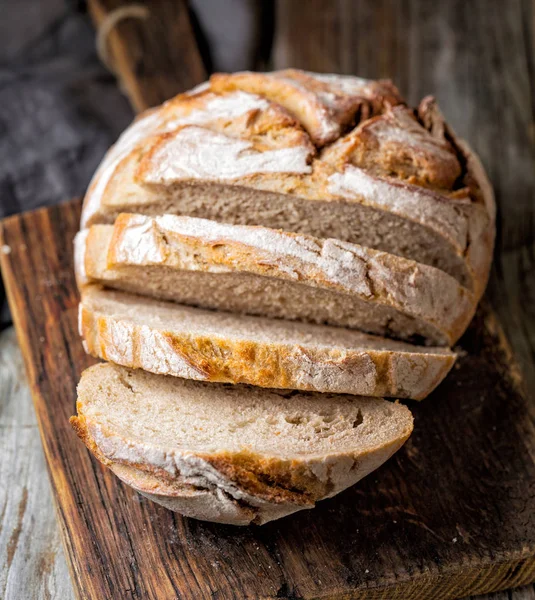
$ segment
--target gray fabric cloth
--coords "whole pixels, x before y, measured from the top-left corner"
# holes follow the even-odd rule
[[[117,88],[114,78],[98,62],[94,48],[94,32],[86,15],[69,4],[53,0],[49,2],[12,2],[4,3],[0,36],[0,217],[64,200],[83,194],[91,175],[106,150],[133,117],[129,104]]]

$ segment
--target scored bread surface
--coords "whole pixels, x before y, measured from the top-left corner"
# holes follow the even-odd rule
[[[324,76],[290,70],[271,74],[214,75],[207,90],[179,96],[139,118],[111,149],[95,176],[84,202],[83,223],[112,222],[121,211],[151,214],[173,213],[212,218],[220,221],[266,226],[359,243],[442,268],[480,296],[487,281],[494,236],[494,203],[490,186],[478,159],[445,123],[433,99],[427,97],[414,112],[408,109],[390,82],[372,82],[349,77]]]
[[[92,452],[126,482],[153,499],[192,517],[237,524],[262,523],[314,505],[316,501],[333,496],[375,469],[400,448],[412,431],[412,416],[404,406],[377,399],[264,390],[242,386],[226,386],[158,376],[102,363],[85,371],[78,388],[77,416],[72,419],[73,426]]]

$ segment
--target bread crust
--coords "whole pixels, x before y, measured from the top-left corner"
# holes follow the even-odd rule
[[[151,109],[139,115],[120,137],[116,144],[108,151],[92,179],[85,197],[81,220],[83,227],[100,219],[101,212],[106,210],[106,204],[113,205],[114,198],[110,196],[111,183],[132,165],[136,168],[135,180],[151,172],[146,164],[151,165],[151,156],[165,140],[173,140],[170,132],[180,133],[184,130],[204,130],[207,136],[227,133],[229,141],[247,140],[253,149],[263,150],[271,148],[292,151],[297,154],[298,172],[309,172],[307,165],[316,151],[303,129],[283,108],[260,97],[242,92],[218,95],[208,90],[193,94],[182,94],[168,101],[156,109]],[[283,153],[278,162],[280,169],[279,176],[287,170],[286,163],[288,155]],[[207,143],[212,144],[213,140],[210,136]]]
[[[115,316],[98,310],[98,297],[110,295],[120,302],[123,295],[106,292],[90,287],[84,291],[80,311],[80,332],[85,342],[86,351],[95,356],[127,367],[138,368],[155,373],[205,381],[233,383],[245,383],[261,387],[355,394],[355,395],[400,397],[422,400],[445,378],[455,362],[455,354],[441,349],[425,353],[417,347],[399,343],[391,343],[392,349],[374,348],[377,338],[355,335],[355,347],[333,347],[320,344],[279,342],[275,330],[270,341],[240,333],[227,336],[197,331],[190,325],[198,309],[186,309],[182,328],[156,327],[139,323],[122,316]],[[154,311],[161,303],[146,302],[144,306],[140,302],[137,310]]]
[[[346,127],[354,123],[357,118],[364,119],[381,112],[385,107],[403,102],[399,93],[390,81],[374,81],[351,77],[322,75],[293,69],[287,69],[271,73],[245,72],[231,74],[219,73],[212,75],[210,79],[211,89],[217,92],[226,92],[239,90],[257,94],[283,106],[305,127],[315,145],[320,147],[337,139]]]
[[[473,275],[475,296],[478,301],[482,297],[488,281],[493,255],[496,232],[496,204],[493,189],[483,166],[479,158],[466,141],[458,136],[451,126],[447,124],[434,97],[428,95],[421,102],[417,110],[419,118],[430,131],[438,130],[439,134],[447,138],[454,147],[461,158],[464,167],[463,184],[470,190],[471,196],[474,201],[472,205],[479,209],[463,208],[469,224],[468,231],[468,238],[464,253]]]

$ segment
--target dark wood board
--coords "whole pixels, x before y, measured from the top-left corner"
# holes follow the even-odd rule
[[[130,13],[132,3],[121,0],[88,0],[89,12],[98,31],[109,18],[115,24],[110,28],[105,45],[107,61],[116,73],[135,110],[140,111],[157,105],[181,92],[188,90],[206,79],[206,73],[193,31],[186,0],[146,0],[142,3],[136,3],[138,13]],[[138,16],[140,5],[146,16]],[[117,14],[123,15],[120,20],[114,21]]]
[[[78,201],[9,218],[1,224],[1,266],[33,396],[68,561],[78,598],[353,598],[422,599],[458,597],[517,586],[535,580],[535,405],[526,399],[520,374],[495,316],[483,307],[460,345],[466,353],[445,383],[423,403],[409,403],[415,417],[415,432],[404,448],[386,465],[349,490],[313,509],[261,527],[240,528],[204,523],[180,517],[142,498],[94,461],[69,426],[68,419],[75,411],[75,388],[81,371],[93,361],[84,354],[77,332],[77,294],[72,269],[72,239],[78,227],[80,205]]]

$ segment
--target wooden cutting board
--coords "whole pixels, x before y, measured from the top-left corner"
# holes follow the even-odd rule
[[[72,239],[78,228],[80,203],[76,201],[10,218],[2,222],[0,262],[34,400],[67,558],[79,598],[189,599],[214,598],[331,598],[446,599],[513,587],[535,580],[535,408],[522,391],[523,384],[499,325],[490,310],[481,308],[460,345],[462,355],[455,369],[435,393],[422,403],[409,403],[415,417],[415,431],[408,443],[391,461],[351,489],[306,511],[261,527],[238,528],[200,522],[178,516],[135,494],[92,458],[71,429],[67,420],[75,411],[75,388],[81,371],[95,361],[85,355],[77,333],[77,294],[72,267]]]

